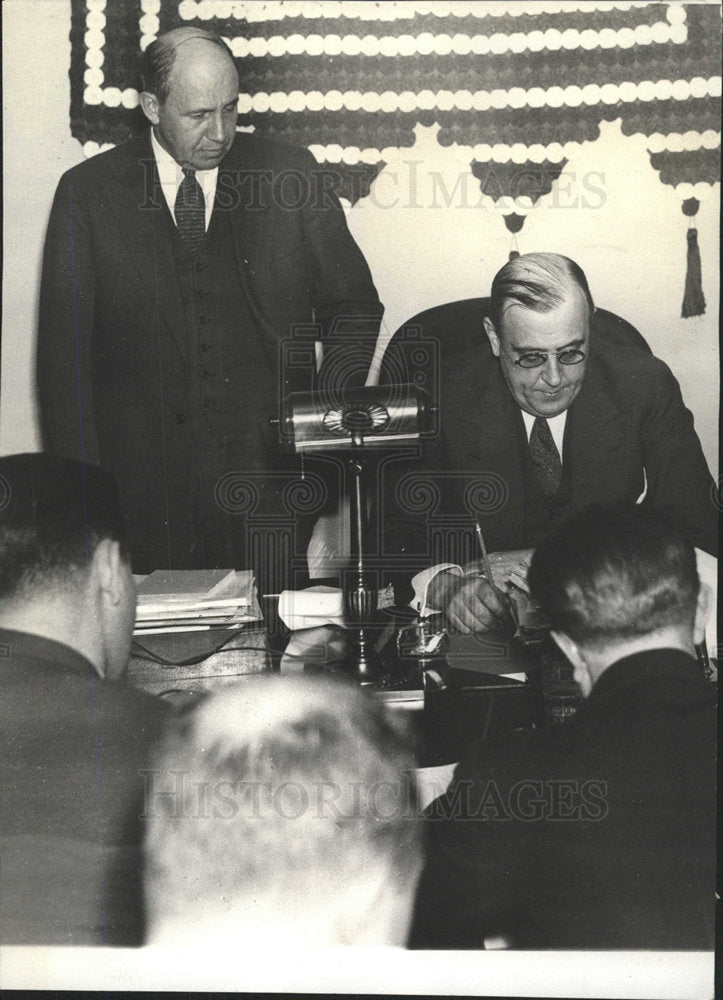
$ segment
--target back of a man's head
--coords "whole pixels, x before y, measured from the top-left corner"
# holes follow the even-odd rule
[[[694,549],[663,516],[640,506],[630,505],[593,505],[572,516],[535,550],[528,577],[532,594],[546,611],[553,629],[567,636],[581,647],[601,652],[635,646],[665,634],[682,647],[691,645],[699,591],[699,582]]]
[[[0,604],[28,601],[77,584],[87,571],[98,543],[105,538],[117,541],[126,559],[124,535],[114,482],[102,469],[69,459],[42,453],[23,453],[0,458]]]
[[[120,679],[127,666],[134,620],[136,596],[113,479],[98,467],[47,454],[29,453],[0,458],[0,627],[28,633],[69,646],[86,658],[101,676],[113,680]]]
[[[146,900],[152,942],[177,941],[186,937],[209,942],[255,939],[303,944],[404,944],[421,860],[420,827],[410,767],[415,767],[406,727],[352,684],[316,677],[259,677],[207,699],[170,728],[159,752],[147,803]]]

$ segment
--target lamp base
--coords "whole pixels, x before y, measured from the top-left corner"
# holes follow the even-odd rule
[[[366,628],[374,617],[377,607],[378,587],[376,574],[357,566],[353,571],[346,573],[344,581],[344,606],[346,619],[349,626],[349,652],[344,662],[344,668],[350,674],[354,673],[362,683],[380,679],[386,672],[382,659],[376,650],[372,630]]]
[[[388,674],[388,670],[382,658],[376,649],[372,637],[367,635],[363,627],[350,628],[348,635],[349,650],[343,662],[343,669],[345,673],[356,676],[357,680],[362,684],[378,681]]]

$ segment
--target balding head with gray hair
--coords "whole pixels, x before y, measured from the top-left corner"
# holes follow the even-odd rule
[[[161,103],[166,102],[170,89],[170,76],[180,47],[193,40],[207,41],[226,53],[231,61],[235,65],[233,53],[225,41],[212,32],[196,27],[181,27],[162,34],[146,48],[141,58],[141,71],[142,90],[155,95]]]
[[[176,722],[161,745],[147,803],[146,894],[151,940],[161,943],[206,935],[218,943],[219,938],[314,944],[404,944],[421,863],[421,833],[411,769],[414,765],[405,718],[388,712],[351,682],[309,676],[256,678],[212,696]]]
[[[551,253],[530,253],[512,258],[502,267],[493,280],[488,314],[496,329],[500,329],[505,311],[513,303],[538,312],[547,312],[556,308],[573,294],[580,293],[585,298],[591,316],[594,311],[594,305],[585,274],[576,262],[564,256]]]

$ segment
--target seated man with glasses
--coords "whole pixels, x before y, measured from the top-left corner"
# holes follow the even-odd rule
[[[637,346],[611,342],[590,329],[594,305],[585,275],[575,262],[558,254],[536,253],[513,257],[495,276],[483,335],[470,351],[458,352],[452,365],[445,358],[445,344],[441,343],[440,432],[424,444],[421,458],[386,464],[379,519],[384,554],[402,567],[438,564],[417,574],[412,582],[417,604],[445,612],[449,623],[464,633],[495,629],[510,618],[498,591],[477,573],[466,576],[461,566],[476,555],[475,522],[479,524],[501,578],[567,516],[592,502],[636,501],[659,509],[680,526],[691,543],[713,554],[717,550],[715,491],[690,414],[683,403],[678,383],[664,363]]]

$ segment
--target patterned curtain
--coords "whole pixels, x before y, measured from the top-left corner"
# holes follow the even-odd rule
[[[498,207],[511,233],[519,232],[538,199],[548,192],[579,144],[597,139],[601,122],[619,119],[624,135],[645,135],[650,159],[662,182],[673,186],[689,219],[689,270],[694,284],[697,248],[692,221],[700,201],[720,176],[721,10],[718,4],[599,2],[332,2],[201,0],[72,0],[71,130],[89,155],[123,140],[144,125],[138,106],[138,55],[159,33],[181,25],[203,26],[226,38],[236,58],[241,82],[238,106],[238,126],[305,145],[338,174],[338,193],[352,204],[365,195],[390,154],[414,145],[414,126],[438,125],[437,143],[455,148],[466,159],[486,199]],[[683,315],[703,309],[694,287]]]

